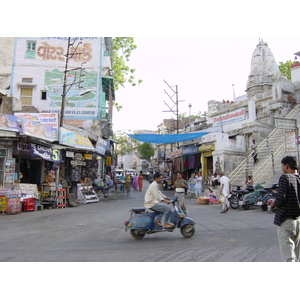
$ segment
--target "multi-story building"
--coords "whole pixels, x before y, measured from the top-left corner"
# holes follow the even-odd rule
[[[112,103],[114,99],[114,93],[111,58],[112,51],[111,44],[111,38],[93,37],[76,38],[52,37],[23,37],[19,38],[0,38],[1,59],[0,88],[1,112],[13,119],[17,116],[19,124],[23,127],[19,133],[6,128],[0,132],[0,148],[6,149],[3,164],[6,158],[16,158],[16,174],[15,179],[20,180],[17,175],[22,173],[22,181],[39,184],[44,181],[48,170],[53,169],[57,170],[57,180],[62,178],[70,182],[78,182],[82,176],[98,173],[103,177],[110,169],[113,143],[110,138],[112,137],[111,119]],[[46,155],[32,155],[34,145],[40,145],[40,152],[44,146],[52,151],[61,153],[63,159],[55,162]],[[48,137],[34,131],[41,124],[45,134],[49,133]],[[9,141],[8,137],[14,136],[15,142]]]

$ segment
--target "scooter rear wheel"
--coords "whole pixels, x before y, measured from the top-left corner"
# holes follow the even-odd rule
[[[236,195],[232,195],[232,196],[229,200],[230,207],[234,209],[237,209],[239,206],[239,201]]]
[[[193,236],[195,232],[195,229],[193,224],[189,224],[185,225],[180,229],[181,233],[185,238],[189,238]]]
[[[132,237],[136,240],[140,240],[145,236],[145,232],[144,234],[141,230],[135,229],[131,229],[130,232]]]

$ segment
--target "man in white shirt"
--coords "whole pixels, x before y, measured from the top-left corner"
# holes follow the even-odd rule
[[[159,185],[160,185],[163,179],[162,175],[160,173],[156,173],[154,176],[154,180],[150,185],[147,190],[145,196],[145,207],[153,210],[159,213],[154,221],[154,222],[157,226],[162,227],[162,225],[161,221],[164,216],[164,223],[165,221],[164,227],[167,228],[171,228],[175,225],[171,222],[171,208],[170,208],[160,202],[166,202],[164,203],[170,204],[171,199],[167,197],[163,194],[161,192],[159,189]]]
[[[229,203],[228,198],[230,194],[231,189],[231,185],[230,180],[226,175],[225,177],[225,172],[221,171],[220,174],[220,185],[221,183],[220,190],[220,196],[219,200],[221,203],[221,213],[225,213],[228,211],[229,207]]]

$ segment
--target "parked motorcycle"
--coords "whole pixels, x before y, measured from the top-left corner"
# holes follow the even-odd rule
[[[237,189],[236,190],[232,190],[232,192],[229,197],[228,200],[231,208],[236,209],[241,205],[242,205],[242,198],[245,194],[249,194],[249,193],[254,191],[254,189],[253,185],[249,185],[245,188],[247,189],[241,189],[242,186],[236,185]]]
[[[261,185],[265,183],[264,181],[263,183],[259,183],[255,185],[255,189],[254,192],[247,194],[242,197],[242,208],[245,210],[252,208],[257,205],[261,205],[270,199],[270,196],[267,190]],[[261,208],[263,209],[261,210],[267,210],[267,208],[264,204]]]
[[[269,188],[264,188],[269,192],[267,193],[271,196],[270,197],[266,202],[265,200],[263,204],[262,202],[262,209],[264,210],[268,210],[268,209],[271,205],[272,203],[275,199],[278,192],[277,193],[278,185],[276,182],[275,184],[274,184]],[[263,209],[263,205],[264,207],[266,209]]]
[[[175,210],[171,212],[171,221],[175,226],[171,228],[158,227],[154,222],[155,218],[159,213],[154,211],[155,212],[149,212],[144,208],[131,208],[130,213],[131,211],[130,219],[124,222],[125,227],[125,231],[130,230],[131,236],[137,240],[141,240],[146,234],[150,234],[160,232],[173,232],[177,226],[180,230],[181,234],[186,238],[189,238],[193,236],[195,232],[195,227],[194,229],[195,222],[183,212],[177,202],[177,196],[174,196],[171,201]]]
[[[172,188],[172,183],[170,177],[164,177],[163,182],[162,180],[162,184],[163,190],[171,190]]]

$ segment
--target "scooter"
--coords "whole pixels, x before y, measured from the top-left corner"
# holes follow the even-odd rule
[[[146,234],[150,234],[160,232],[173,232],[177,226],[180,230],[181,234],[186,238],[189,238],[193,236],[195,232],[195,227],[194,229],[195,222],[183,212],[177,202],[177,196],[174,196],[171,201],[175,210],[171,212],[171,222],[175,225],[171,228],[158,227],[154,222],[155,218],[159,213],[154,211],[152,212],[146,211],[146,208],[131,208],[130,213],[131,211],[130,219],[124,222],[125,227],[125,231],[130,230],[131,236],[136,240],[141,240]]]
[[[253,206],[261,205],[266,202],[270,199],[270,196],[267,190],[261,185],[265,183],[266,182],[260,183],[259,183],[255,185],[255,191],[251,193],[247,194],[242,197],[242,208],[245,210],[250,210],[248,209],[255,207]],[[267,205],[266,207],[265,205],[261,207],[263,211],[264,210],[267,210]]]
[[[236,209],[241,205],[242,205],[242,197],[246,194],[248,194],[254,191],[254,189],[253,185],[247,185],[246,189],[241,189],[242,186],[236,185],[237,189],[236,190],[232,190],[232,192],[229,196],[228,200],[231,208]]]

